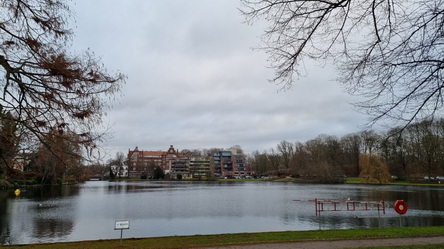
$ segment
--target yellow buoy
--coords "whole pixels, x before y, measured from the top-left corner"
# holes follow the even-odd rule
[[[21,192],[19,189],[16,189],[14,192],[16,196],[19,196]]]

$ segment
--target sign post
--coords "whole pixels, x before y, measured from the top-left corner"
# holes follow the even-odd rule
[[[114,230],[120,230],[121,232],[120,242],[120,246],[122,246],[122,240],[123,234],[123,230],[128,229],[129,229],[129,220],[117,220],[116,219],[115,224]]]

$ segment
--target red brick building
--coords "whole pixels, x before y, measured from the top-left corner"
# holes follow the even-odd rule
[[[178,150],[174,149],[173,145],[170,145],[170,148],[166,151],[148,151],[140,150],[136,146],[134,150],[128,150],[128,173],[129,177],[140,177],[143,173],[148,177],[152,177],[155,168],[160,167],[162,168],[165,174],[169,173],[172,178],[176,178],[177,175],[180,174],[184,177],[189,177],[189,171],[191,153],[179,153]]]
[[[246,166],[245,161],[245,156],[242,151],[234,148],[226,151],[218,151],[213,153],[212,157],[214,165],[214,176],[219,177],[240,178],[245,177],[250,174]]]

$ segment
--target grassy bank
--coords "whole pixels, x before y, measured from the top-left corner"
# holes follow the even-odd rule
[[[419,179],[407,179],[403,180],[398,180],[383,184],[386,185],[398,185],[419,186],[444,187],[444,182],[432,181],[427,181]],[[322,185],[322,182],[317,182],[316,178],[309,179],[303,178],[299,178],[283,177],[285,178],[281,178],[269,179],[269,181],[280,182],[306,183],[321,183]],[[377,185],[379,184],[369,183],[364,183],[361,178],[357,177],[348,177],[343,179],[342,178],[343,182],[337,182],[338,184],[342,183],[349,184],[368,184]],[[236,180],[239,181],[244,181],[242,180]],[[263,179],[258,179],[259,181]]]
[[[227,234],[217,235],[176,236],[151,238],[131,239],[123,239],[123,247],[120,247],[120,240],[104,240],[45,244],[14,246],[0,246],[0,248],[10,249],[17,248],[30,248],[39,249],[58,248],[71,249],[86,248],[91,249],[112,248],[139,248],[150,249],[154,248],[158,249],[177,248],[197,248],[201,247],[242,244],[272,243],[281,242],[311,241],[318,240],[369,239],[398,237],[413,237],[444,236],[444,227],[405,227],[403,228],[365,229],[332,230],[300,231],[257,233]]]

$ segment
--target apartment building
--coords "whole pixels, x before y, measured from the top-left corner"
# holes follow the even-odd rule
[[[201,179],[205,177],[212,177],[214,174],[212,165],[212,161],[210,156],[206,156],[208,157],[191,157],[190,160],[190,173],[191,177]]]
[[[175,179],[179,175],[180,175],[184,178],[189,178],[190,176],[190,158],[189,156],[185,156],[183,157],[177,157],[168,159],[169,168],[170,169],[165,171],[165,173],[169,173],[171,178]]]
[[[220,177],[237,178],[244,177],[248,174],[245,162],[245,156],[241,150],[235,148],[230,150],[225,151],[221,151],[213,153],[214,173],[214,177]]]

